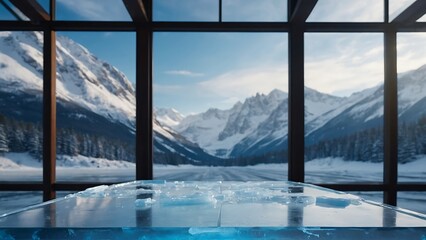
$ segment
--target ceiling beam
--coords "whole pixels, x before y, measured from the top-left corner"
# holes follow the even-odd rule
[[[305,22],[311,13],[315,6],[318,1],[319,0],[298,0],[295,4],[293,8],[294,9],[289,20],[291,22]]]
[[[424,0],[417,0],[414,2],[396,17],[392,20],[393,23],[404,24],[414,23],[420,18],[424,15],[426,14],[426,1]]]
[[[50,16],[40,4],[35,0],[10,0],[10,2],[32,21],[35,22],[48,21],[50,20]]]
[[[146,1],[140,0],[123,0],[123,2],[126,8],[134,22],[136,22],[141,23],[150,21],[150,18],[148,14],[149,12],[147,6]]]

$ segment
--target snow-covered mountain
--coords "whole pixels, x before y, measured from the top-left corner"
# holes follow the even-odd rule
[[[237,103],[232,109],[226,110],[209,109],[207,112],[185,118],[176,128],[177,131],[192,141],[197,143],[210,153],[220,157],[235,157],[261,155],[271,152],[287,149],[288,105],[287,93],[274,89],[269,95],[261,94],[248,98],[242,103]],[[383,84],[353,94],[348,97],[338,97],[327,94],[305,87],[305,134],[306,144],[310,145],[320,141],[348,135],[361,131],[373,128],[378,128],[383,125]],[[426,65],[415,70],[400,74],[398,78],[398,84],[399,118],[401,122],[413,122],[426,115]]]
[[[228,157],[232,148],[249,134],[253,132],[258,126],[262,122],[277,108],[280,102],[287,98],[287,94],[279,90],[275,90],[267,95],[262,94],[258,94],[245,100],[244,103],[238,102],[229,110],[210,109],[204,113],[189,116],[182,121],[176,128],[177,131],[192,141],[197,143],[203,148],[210,153],[220,157]]]
[[[185,118],[180,124],[176,126],[177,131],[192,141],[196,142],[210,153],[220,157],[224,157],[255,154],[262,149],[258,147],[277,141],[277,148],[287,135],[288,116],[288,95],[284,92],[276,89],[267,94],[256,94],[255,96],[248,98],[242,103],[239,102],[234,105],[232,109],[226,110],[209,109],[207,112]],[[315,122],[316,127],[320,125],[318,117],[334,109],[340,104],[345,101],[345,98],[341,98],[321,93],[309,88],[305,88],[305,99],[307,106],[305,113],[307,122]]]
[[[85,133],[101,135],[118,139],[134,142],[135,120],[135,88],[123,73],[108,63],[99,59],[85,48],[67,37],[57,36],[57,81],[56,85],[57,103],[57,120],[58,128],[68,128],[77,129]],[[0,32],[0,108],[3,115],[17,120],[36,122],[41,120],[41,101],[43,69],[43,35],[39,32]],[[169,154],[173,153],[194,161],[200,161],[204,158],[211,157],[196,145],[172,130],[164,128],[158,121],[154,121],[154,140],[155,152]],[[32,106],[27,105],[32,102]]]
[[[154,110],[154,114],[155,118],[162,126],[166,126],[167,127],[172,128],[177,125],[184,119],[184,115],[183,115],[176,110],[172,108],[155,108]]]
[[[288,94],[279,90],[274,90],[267,94],[257,94],[235,104],[232,108],[225,110],[211,108],[203,113],[185,117],[173,109],[155,109],[153,126],[155,154],[163,154],[163,161],[177,157],[198,164],[212,164],[220,158],[231,158],[258,156],[287,149],[288,107]],[[57,129],[76,129],[85,134],[97,136],[89,140],[95,140],[99,136],[134,144],[135,118],[135,89],[124,74],[106,62],[99,59],[82,46],[65,37],[57,36]],[[43,72],[42,43],[42,34],[37,32],[0,32],[0,115],[26,122],[41,123],[42,103],[42,76]],[[383,85],[381,85],[355,93],[348,97],[339,97],[319,92],[313,89],[305,88],[305,120],[305,137],[307,146],[326,140],[347,136],[361,131],[380,127],[383,123]],[[415,70],[398,75],[399,122],[411,123],[426,115],[426,65]]]

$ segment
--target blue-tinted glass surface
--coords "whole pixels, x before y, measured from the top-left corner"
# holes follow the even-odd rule
[[[111,237],[144,237],[150,239],[215,239],[219,238],[234,239],[255,239],[261,236],[267,239],[283,239],[284,237],[308,239],[314,236],[320,239],[345,239],[406,239],[423,239],[426,229],[426,217],[420,214],[365,201],[356,196],[321,188],[311,185],[287,182],[191,182],[138,181],[110,186],[100,186],[50,202],[0,216],[0,237],[72,237],[82,238],[90,236],[94,238]]]
[[[5,213],[21,209],[30,205],[38,204],[42,202],[42,192],[38,192],[34,191],[33,192],[29,191],[23,192],[25,191],[1,191],[0,194],[0,215],[4,214]]]

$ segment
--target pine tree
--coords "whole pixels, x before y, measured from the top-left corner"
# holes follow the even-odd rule
[[[74,156],[78,155],[78,143],[77,139],[76,134],[73,130],[69,130],[68,132],[67,130],[67,135],[65,139],[64,140],[65,152],[67,155]]]
[[[8,143],[8,139],[4,130],[4,128],[3,124],[0,124],[0,154],[3,154],[9,151]]]
[[[43,141],[41,133],[36,127],[30,127],[28,134],[27,149],[32,156],[40,161],[41,161],[42,157],[42,149]],[[32,132],[31,130],[32,128]]]

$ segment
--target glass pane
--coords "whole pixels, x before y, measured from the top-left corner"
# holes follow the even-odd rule
[[[409,6],[417,0],[389,0],[389,20],[391,21],[407,8]]]
[[[41,181],[42,163],[42,145],[43,141],[42,114],[43,68],[43,35],[39,32],[0,32],[0,146],[0,181]]]
[[[47,13],[50,13],[50,0],[37,0],[37,1],[44,9]]]
[[[398,207],[404,208],[421,213],[426,214],[426,192],[398,192],[398,197],[397,204],[398,202]]]
[[[7,213],[13,211],[29,206],[43,202],[42,201],[42,192],[41,192],[33,191],[35,192],[27,191],[28,192],[21,191],[17,191],[9,192],[11,191],[3,192],[0,191],[0,216],[5,213]]]
[[[154,125],[155,162],[154,174],[155,178],[182,180],[241,180],[284,179],[287,171],[287,74],[287,35],[282,33],[155,33],[154,38],[154,102],[156,119]]]
[[[384,18],[384,8],[383,1],[359,0],[319,0],[311,14],[308,18],[307,22],[383,22]]]
[[[56,20],[77,20],[100,21],[131,21],[131,18],[122,0],[61,0],[57,0],[56,7]]]
[[[305,37],[305,140],[306,181],[316,183],[324,182],[377,181],[382,181],[383,167],[383,86],[383,35],[378,33],[307,33]]]
[[[426,84],[426,52],[423,47],[426,40],[426,33],[399,33],[397,38],[398,54],[398,115],[399,133],[398,140],[399,182],[426,182],[426,173],[424,170],[426,167],[426,122],[425,124],[426,114],[425,108]]]
[[[218,21],[219,17],[219,5],[218,0],[153,0],[153,20],[156,21]]]
[[[222,21],[263,21],[267,22],[280,21],[287,21],[287,0],[223,0],[222,11]]]
[[[423,15],[422,17],[417,20],[417,22],[426,22],[426,15]]]
[[[15,16],[8,11],[1,3],[0,5],[0,20],[17,20]],[[7,4],[5,0],[4,2]],[[9,4],[8,4],[9,6],[11,5]]]
[[[135,92],[134,85],[135,63],[135,33],[81,32],[59,32],[57,39],[57,82],[56,86],[57,102],[57,181],[102,181],[111,182],[135,180]]]

